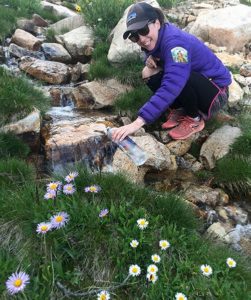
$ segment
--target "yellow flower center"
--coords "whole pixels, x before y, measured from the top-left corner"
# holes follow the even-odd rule
[[[20,279],[16,279],[14,282],[14,286],[16,287],[20,287],[22,284],[22,280]]]
[[[70,187],[69,185],[67,188],[68,191],[71,191],[72,189],[71,185]]]
[[[41,231],[47,231],[48,227],[47,225],[43,225],[42,227],[41,225]]]
[[[102,294],[100,298],[100,300],[106,300],[107,298],[105,294]]]
[[[52,190],[56,190],[58,185],[55,183],[54,183],[50,185],[50,189]]]
[[[178,300],[184,300],[184,297],[183,296],[179,296]]]
[[[149,271],[154,272],[155,270],[155,268],[153,267],[149,269],[151,270]]]
[[[204,270],[204,272],[208,273],[209,272],[209,268],[207,267],[205,267]]]
[[[56,218],[55,219],[57,223],[58,221],[58,223],[63,221],[63,217],[61,216],[56,216]]]
[[[98,189],[96,187],[92,186],[88,189],[92,192],[94,192]]]
[[[132,270],[133,273],[137,273],[138,269],[137,267],[133,267]]]
[[[232,266],[233,265],[233,261],[229,261],[229,265]]]

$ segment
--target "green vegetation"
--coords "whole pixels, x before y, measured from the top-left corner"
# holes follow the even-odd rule
[[[0,205],[1,209],[0,224],[0,263],[1,267],[0,286],[0,298],[4,300],[14,299],[7,293],[5,284],[8,277],[16,271],[25,271],[30,277],[30,282],[22,293],[13,298],[21,300],[62,299],[97,299],[97,292],[101,289],[107,289],[111,294],[111,299],[155,300],[174,299],[177,292],[182,292],[190,299],[202,300],[227,299],[251,299],[251,273],[247,259],[231,251],[227,248],[201,238],[198,233],[199,222],[190,207],[181,198],[171,193],[158,193],[131,183],[121,175],[97,175],[88,173],[81,165],[78,170],[79,174],[73,183],[77,191],[70,196],[58,190],[55,199],[45,200],[46,186],[50,181],[61,181],[65,185],[64,177],[37,180],[34,167],[24,161],[29,153],[29,148],[14,135],[0,133]],[[96,43],[90,74],[91,79],[114,77],[124,83],[130,84],[137,88],[117,99],[116,111],[133,117],[151,93],[141,82],[141,60],[137,57],[126,58],[120,66],[111,66],[107,59],[109,46],[108,37],[111,30],[120,18],[124,10],[133,1],[119,0],[95,0],[91,1],[83,0],[81,4],[82,10],[90,25],[95,27]],[[250,180],[250,121],[247,116],[242,123],[243,134],[232,147],[230,155],[218,162],[215,169],[211,172],[200,173],[202,181],[215,177],[215,184],[233,191],[247,191]],[[0,95],[1,106],[0,113],[1,125],[24,116],[35,107],[43,111],[48,105],[48,100],[24,78],[13,76],[0,67]],[[5,37],[13,31],[17,16],[29,17],[34,11],[44,16],[38,1],[20,0],[11,0],[5,8],[2,0],[0,13],[1,37]],[[60,212],[66,212],[69,216],[69,222],[62,228],[52,230],[44,234],[38,234],[36,230],[39,223],[49,221],[51,217]],[[157,282],[153,284],[146,281],[147,266],[152,263],[151,256],[155,253],[161,256]],[[127,279],[129,267],[132,263],[141,266],[141,275],[137,277],[129,277],[126,282],[116,289],[111,288]],[[205,263],[213,267],[213,273],[208,278],[202,275],[199,267]],[[101,189],[100,193],[87,193],[84,188],[94,184],[100,185]],[[150,223],[144,231],[138,228],[136,221],[143,217]],[[237,267],[231,270],[227,267],[226,260],[229,256],[237,260]],[[166,250],[161,250],[158,242],[163,239],[169,240],[171,247]],[[164,7],[178,3],[178,1],[162,1],[158,2]],[[99,213],[104,207],[110,211],[106,217],[99,217]],[[139,240],[139,246],[134,250],[129,243],[134,239]],[[198,156],[198,144],[192,146],[191,152]],[[54,32],[47,32],[47,37],[53,38]],[[83,294],[94,290],[94,294],[88,295]],[[62,286],[67,290],[65,296]],[[74,7],[71,2],[68,7]]]
[[[235,299],[247,298],[250,290],[250,274],[245,267],[246,261],[235,253],[201,239],[196,232],[197,222],[190,208],[178,197],[172,194],[160,194],[135,185],[118,175],[91,175],[81,168],[79,177],[75,179],[76,192],[72,195],[59,194],[55,200],[44,200],[45,184],[50,182],[39,183],[29,180],[29,184],[1,189],[0,198],[1,212],[0,225],[0,260],[3,264],[0,282],[1,299],[9,299],[3,281],[18,267],[30,275],[32,281],[25,289],[26,298],[31,300],[50,299],[61,299],[64,295],[59,283],[75,294],[93,290],[104,289],[126,280],[130,264],[139,264],[143,273],[138,277],[128,279],[127,284],[112,292],[112,299],[174,299],[176,292],[182,292],[192,299],[222,299],[228,297]],[[70,221],[64,227],[47,232],[44,236],[36,233],[37,224],[47,221],[58,212],[67,212]],[[151,263],[151,255],[156,253],[160,255],[161,261],[158,265],[158,282],[146,284],[146,269]],[[208,279],[200,273],[201,264],[209,264],[213,269],[213,273]],[[94,194],[85,192],[84,188],[93,184],[101,186],[101,192]],[[137,225],[137,220],[144,217],[150,223],[145,230],[140,230]],[[228,269],[226,262],[227,257],[232,257],[237,261],[238,267],[234,269]],[[158,242],[163,239],[169,240],[171,247],[166,250],[161,250]],[[99,218],[100,209],[109,208],[108,216]],[[135,250],[130,245],[131,239],[137,239],[140,244]],[[88,299],[96,299],[96,291],[93,296],[83,298]]]
[[[48,107],[49,103],[49,99],[46,98],[41,91],[34,87],[28,80],[23,77],[15,77],[10,73],[0,66],[0,100],[1,104],[0,117],[2,124],[12,121],[20,119],[25,116],[35,108],[35,107],[43,111]]]
[[[46,10],[42,8],[39,0],[10,0],[6,1],[4,0],[0,0],[0,39],[2,42],[4,38],[13,32],[16,26],[16,22],[18,18],[31,18],[34,13],[38,14],[42,17],[49,20],[55,22],[61,19],[57,16],[50,11]]]

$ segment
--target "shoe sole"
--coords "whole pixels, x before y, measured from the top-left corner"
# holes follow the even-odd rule
[[[193,129],[193,132],[191,132],[185,136],[178,137],[174,137],[173,138],[172,133],[171,131],[168,133],[172,139],[177,140],[182,140],[186,139],[195,133],[199,132],[203,130],[205,126],[205,125],[204,121],[203,124],[202,124],[197,127]]]

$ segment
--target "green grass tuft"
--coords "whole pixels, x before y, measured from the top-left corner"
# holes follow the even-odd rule
[[[32,166],[27,164],[26,162],[16,158],[12,158],[5,160],[1,159],[0,162],[0,186],[11,185],[15,186],[16,185],[22,184],[30,180],[34,180],[35,172]]]
[[[222,160],[217,161],[215,169],[213,171],[214,176],[214,180],[216,183],[230,191],[232,193],[245,194],[250,190],[251,184],[251,164],[250,160],[244,157],[238,156],[227,156],[221,159]]]
[[[1,121],[3,124],[11,121],[15,121],[24,117],[29,113],[36,107],[43,112],[49,105],[49,99],[45,97],[43,93],[39,90],[33,87],[33,85],[27,81],[24,77],[14,77],[13,75],[2,68],[0,68],[0,100],[1,104],[0,117]]]
[[[1,158],[8,157],[12,157],[14,156],[24,158],[29,154],[30,150],[28,145],[26,144],[20,139],[15,135],[11,133],[0,133],[0,156]]]

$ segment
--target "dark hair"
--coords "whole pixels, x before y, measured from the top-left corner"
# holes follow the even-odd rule
[[[163,26],[165,22],[166,24],[167,20],[161,9],[157,8],[154,7],[154,9],[156,12],[158,16],[158,20],[159,20],[161,26]]]

